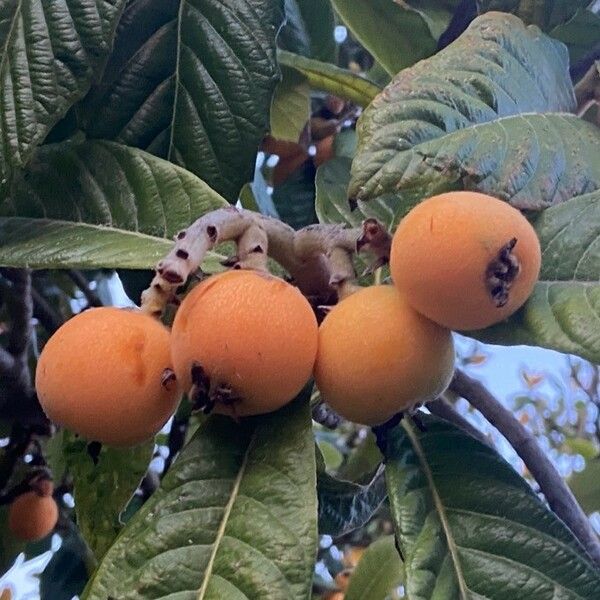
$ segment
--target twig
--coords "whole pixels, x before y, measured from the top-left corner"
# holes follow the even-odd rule
[[[457,370],[450,386],[452,390],[470,402],[509,442],[523,461],[539,485],[551,508],[574,533],[595,563],[600,567],[600,540],[592,528],[589,520],[579,505],[569,488],[541,449],[532,433],[521,424],[480,382]]]
[[[28,364],[28,352],[32,334],[33,303],[31,293],[31,275],[29,270],[2,268],[0,272],[0,293],[9,315],[11,324],[6,348],[0,350],[0,374],[3,384],[0,390],[0,417],[7,419],[16,419],[23,425],[36,427],[38,431],[48,431],[48,422],[40,406],[31,381],[31,376]]]
[[[596,61],[590,67],[582,78],[575,86],[575,95],[577,103],[577,107],[576,112],[578,116],[583,116],[591,105],[600,101],[600,62]]]
[[[31,379],[27,362],[27,354],[32,332],[32,325],[33,305],[31,297],[31,276],[28,270],[0,268],[2,298],[7,308],[10,318],[10,328],[7,346],[2,352],[0,362],[1,374],[11,389],[16,390],[25,395],[31,394]]]
[[[91,290],[89,282],[81,272],[73,269],[68,269],[67,274],[69,277],[81,291],[84,295],[90,307],[99,307],[103,306],[103,303],[95,292]]]
[[[354,253],[365,250],[372,252],[378,266],[388,261],[391,239],[385,228],[374,219],[366,219],[362,228],[348,229],[341,225],[310,225],[297,231],[278,220],[246,210],[232,207],[213,211],[204,215],[188,228],[177,235],[174,249],[156,266],[156,273],[150,287],[142,293],[142,309],[149,314],[160,315],[175,293],[178,287],[185,283],[188,277],[199,268],[207,252],[223,241],[236,241],[238,253],[225,263],[234,268],[266,270],[266,260],[268,255],[279,263],[291,276],[298,287],[306,296],[326,301],[334,293],[341,297],[355,290],[355,275],[352,257]]]
[[[30,430],[15,422],[11,432],[9,445],[3,450],[0,456],[0,491],[4,490],[10,480],[19,459],[26,451],[30,443],[32,434]]]
[[[490,440],[477,428],[473,425],[453,408],[447,401],[440,397],[426,405],[430,412],[435,415],[455,425],[485,445],[491,446]]]
[[[36,317],[44,328],[50,334],[54,333],[62,324],[63,322],[60,316],[50,305],[38,290],[32,286],[31,292],[34,305],[34,317]]]

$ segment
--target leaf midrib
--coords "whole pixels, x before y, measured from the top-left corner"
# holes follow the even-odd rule
[[[433,475],[428,463],[427,458],[419,440],[414,431],[412,420],[410,423],[405,419],[402,424],[411,442],[414,451],[418,458],[429,485],[429,490],[433,499],[437,514],[440,520],[443,529],[451,559],[453,564],[460,592],[460,596],[462,600],[469,600],[468,590],[458,555],[458,548],[452,534],[443,503],[437,489]]]
[[[234,504],[238,497],[242,480],[246,472],[249,457],[254,445],[254,441],[256,438],[256,432],[254,432],[248,444],[231,492],[231,495],[227,504],[213,544],[213,549],[207,566],[202,584],[198,596],[198,600],[204,600],[212,574],[214,568],[214,564],[222,541],[225,536],[225,532]]]

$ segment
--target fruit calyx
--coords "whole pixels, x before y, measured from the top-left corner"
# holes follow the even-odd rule
[[[498,252],[496,256],[489,264],[486,270],[486,285],[491,297],[494,302],[496,307],[500,308],[506,305],[509,299],[509,294],[512,284],[518,275],[521,268],[517,256],[512,252],[517,243],[517,238],[511,238]]]

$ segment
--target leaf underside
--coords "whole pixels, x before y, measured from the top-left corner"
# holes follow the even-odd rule
[[[94,268],[99,267],[150,268],[171,249],[174,234],[208,211],[228,205],[225,200],[194,175],[177,166],[142,151],[110,142],[85,142],[80,144],[65,143],[45,146],[39,149],[27,170],[14,182],[12,192],[0,205],[0,264],[41,268]],[[212,271],[217,267],[212,255],[206,267]]]
[[[586,144],[592,152],[599,142],[596,130],[578,122],[574,116],[564,115],[574,108],[574,94],[568,71],[567,52],[563,45],[542,35],[536,27],[526,27],[513,15],[493,13],[477,18],[460,38],[435,56],[400,73],[377,97],[359,119],[359,143],[353,164],[349,195],[357,200],[378,201],[388,206],[397,221],[414,203],[434,192],[461,188],[491,191],[514,202],[516,206],[538,210],[567,197],[594,190],[600,179],[595,159],[573,154],[575,142]],[[532,113],[560,113],[548,115]]]
[[[594,600],[600,588],[600,575],[566,526],[541,502],[528,485],[495,451],[441,420],[425,416],[423,432],[410,421],[390,432],[386,451],[386,478],[397,538],[403,553],[406,574],[405,585],[407,597],[420,599],[537,600],[556,598],[567,600]]]
[[[84,600],[106,600],[108,595],[123,600],[175,599],[180,600],[211,600],[257,598],[268,600],[305,600],[310,593],[317,540],[317,518],[314,444],[308,403],[296,402],[273,414],[255,419],[247,419],[240,425],[226,417],[213,417],[201,427],[180,455],[154,495],[135,515],[106,555],[83,596]]]

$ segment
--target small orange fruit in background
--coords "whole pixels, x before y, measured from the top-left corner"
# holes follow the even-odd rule
[[[44,491],[32,491],[26,492],[16,497],[9,507],[8,522],[9,529],[16,538],[28,542],[40,540],[52,532],[58,520],[59,513],[57,504],[52,496],[53,485],[45,485]]]
[[[534,229],[520,212],[507,203],[487,195],[473,192],[452,192],[433,197],[418,204],[403,219],[397,229],[392,242],[390,268],[394,283],[406,296],[413,308],[437,323],[455,330],[473,330],[487,327],[505,319],[522,306],[531,293],[538,278],[541,262],[540,244]]]
[[[419,403],[434,399],[446,389],[453,374],[454,350],[451,332],[427,319],[415,311],[393,286],[375,286],[362,289],[346,298],[332,309],[321,324],[319,331],[319,345],[315,370],[316,383],[324,400],[339,414],[351,421],[371,426],[381,424],[398,412],[409,408]]]
[[[177,377],[186,391],[191,388],[191,367],[199,364],[214,384],[229,386],[240,400],[231,404],[217,403],[213,412],[242,416],[271,412],[293,399],[301,390],[311,376],[317,350],[318,328],[316,319],[309,303],[297,288],[274,276],[247,270],[234,270],[212,276],[193,289],[183,301],[176,315],[172,330],[172,357]]]
[[[88,309],[66,322],[47,342],[41,354],[36,371],[36,387],[42,408],[51,420],[81,435],[87,439],[115,446],[129,446],[145,441],[157,433],[175,410],[179,396],[177,385],[163,386],[161,381],[165,370],[171,366],[169,330],[156,320],[140,312],[109,307]]]

